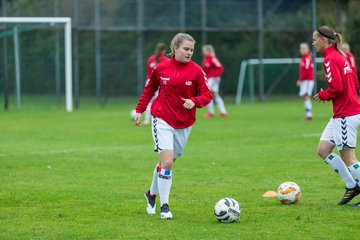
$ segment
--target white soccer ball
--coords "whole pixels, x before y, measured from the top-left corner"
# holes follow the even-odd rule
[[[130,119],[133,120],[134,120],[134,119],[136,115],[136,111],[134,108],[132,111],[131,109],[130,115]]]
[[[231,198],[224,198],[217,202],[214,209],[214,213],[215,217],[219,222],[224,223],[231,223],[237,221],[240,217],[241,210],[239,204],[235,199]]]
[[[282,183],[278,188],[278,197],[279,201],[285,204],[291,204],[295,203],[300,200],[301,196],[301,192],[300,188],[296,183],[287,181],[287,182]]]

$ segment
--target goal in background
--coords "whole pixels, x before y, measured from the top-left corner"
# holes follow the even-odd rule
[[[265,85],[264,98],[277,94],[278,95],[288,95],[293,93],[298,90],[294,87],[297,78],[298,80],[298,66],[300,62],[300,58],[268,58],[262,60],[264,67],[264,79]],[[245,89],[248,89],[248,95],[251,102],[255,102],[255,91],[257,83],[255,81],[255,69],[259,67],[260,61],[259,59],[249,59],[241,62],[240,69],[237,91],[235,102],[236,104],[240,104],[242,102],[245,91]],[[323,58],[315,58],[315,64],[314,68],[315,70],[318,64],[323,62]],[[316,91],[316,84],[314,89]],[[282,83],[281,87],[278,86]]]
[[[3,50],[2,55],[6,57],[3,64],[4,71],[2,71],[5,102],[4,105],[7,109],[8,95],[8,91],[14,86],[18,109],[21,109],[22,86],[24,81],[29,85],[28,89],[37,87],[41,92],[41,84],[50,81],[54,80],[54,86],[58,89],[55,91],[60,91],[60,71],[61,67],[60,63],[61,55],[63,55],[64,63],[65,107],[67,112],[71,112],[73,108],[72,77],[72,57],[71,22],[71,18],[65,17],[0,17],[0,23],[1,27],[0,36],[0,42],[3,41]],[[47,33],[57,31],[63,29],[64,41],[63,54],[59,50],[61,41],[57,41],[58,47],[50,42],[49,47],[43,48],[42,52],[35,52],[36,44],[43,44],[53,39]],[[48,56],[48,52],[54,52],[54,61],[58,61],[57,67],[57,71],[52,71],[56,74],[49,74],[50,70],[50,66],[47,59],[43,57],[42,65],[38,64],[34,67],[34,59],[40,59],[44,56]],[[22,52],[24,51],[31,52],[38,56],[26,60],[21,58],[26,58]],[[26,42],[21,41],[22,35],[27,35],[33,32],[38,32],[30,36],[26,36]],[[44,72],[44,76],[39,76],[37,68]],[[45,36],[37,33],[46,30]],[[37,81],[31,81],[31,78],[37,78]],[[13,54],[9,53],[13,50]]]

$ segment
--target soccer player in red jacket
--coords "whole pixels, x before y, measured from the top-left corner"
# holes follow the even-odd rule
[[[145,86],[147,85],[150,80],[151,73],[158,63],[168,60],[168,59],[165,55],[166,49],[166,45],[163,43],[158,43],[155,49],[155,53],[151,56],[149,58],[147,62],[147,69],[146,82]],[[152,103],[155,99],[158,93],[157,91],[154,96],[149,103],[145,112],[145,118],[142,125],[146,125],[150,124],[150,120],[151,116],[150,111]]]
[[[140,126],[141,115],[144,111],[157,90],[159,89],[159,93],[151,108],[151,113],[153,117],[152,132],[155,145],[155,151],[159,153],[160,157],[159,163],[154,169],[152,182],[149,190],[144,194],[147,201],[147,210],[148,214],[156,214],[156,194],[160,196],[161,211],[160,215],[161,219],[172,219],[172,214],[169,209],[169,196],[172,183],[172,166],[175,160],[181,156],[191,131],[192,126],[195,122],[196,118],[196,108],[200,108],[204,107],[211,101],[212,97],[211,92],[207,84],[206,76],[201,67],[194,63],[191,59],[194,50],[195,40],[190,35],[183,33],[178,33],[173,38],[171,44],[171,60],[165,61],[158,64],[151,74],[149,83],[144,90],[136,107],[136,115],[134,119],[135,125]]]
[[[310,99],[312,95],[314,86],[314,72],[313,67],[314,69],[312,58],[310,54],[310,49],[308,44],[306,43],[301,43],[300,46],[300,53],[302,56],[300,60],[299,71],[299,78],[296,84],[299,88],[300,86],[299,96],[303,98],[305,110],[306,112],[305,120],[312,120],[312,106],[311,99]]]
[[[313,44],[317,51],[323,54],[324,60],[323,65],[328,85],[326,90],[321,89],[319,93],[314,96],[315,100],[321,102],[328,101],[332,101],[333,105],[333,115],[323,132],[317,150],[319,155],[341,177],[346,186],[346,191],[343,197],[338,204],[342,205],[351,201],[354,197],[360,193],[360,164],[355,155],[355,151],[357,139],[357,129],[360,124],[360,105],[357,93],[359,86],[356,75],[349,62],[341,51],[341,34],[333,32],[334,30],[327,26],[321,26],[313,34]],[[340,156],[333,152],[334,146],[339,150]],[[359,202],[356,206],[360,206]]]
[[[356,60],[353,54],[351,53],[349,44],[347,43],[343,43],[342,45],[342,49],[346,55],[346,56],[348,60],[351,65],[351,66],[356,74],[357,74],[357,71]]]
[[[219,94],[219,89],[221,80],[221,76],[223,72],[223,67],[219,60],[215,57],[215,51],[212,45],[204,45],[202,49],[203,57],[204,57],[203,61],[203,65],[202,67],[207,76],[208,80],[208,84],[212,92],[214,100],[215,100],[220,112],[220,116],[225,117],[227,116],[227,112],[223,100]],[[215,115],[214,106],[214,101],[212,100],[208,105],[208,113],[206,113],[204,117],[209,118],[213,117]]]

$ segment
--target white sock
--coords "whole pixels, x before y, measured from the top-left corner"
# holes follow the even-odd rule
[[[349,170],[353,178],[357,184],[360,184],[360,163],[358,162],[348,167]]]
[[[214,114],[215,113],[214,108],[214,102],[212,99],[211,102],[207,105],[208,109],[208,112],[212,114]]]
[[[221,113],[227,113],[225,107],[224,103],[221,97],[219,96],[218,95],[215,99],[220,112]]]
[[[152,182],[150,188],[150,194],[155,195],[159,194],[158,193],[158,182],[157,184],[158,176],[158,171],[159,165],[157,164],[153,172],[153,177]]]
[[[332,153],[325,159],[324,159],[327,164],[333,169],[337,172],[344,182],[347,188],[354,188],[356,185],[356,183],[345,164],[339,156],[333,153]]]
[[[158,171],[158,187],[160,199],[161,206],[166,203],[169,204],[169,199],[170,191],[172,183],[172,172],[171,170],[161,169],[159,166]]]
[[[304,107],[306,111],[306,116],[308,117],[312,117],[312,111],[311,113],[312,109],[312,105],[311,100],[308,100],[304,101]]]

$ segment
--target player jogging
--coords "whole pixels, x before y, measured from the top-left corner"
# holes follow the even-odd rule
[[[220,112],[220,116],[225,117],[227,116],[227,112],[225,108],[223,100],[219,94],[219,89],[221,80],[221,76],[223,72],[223,67],[219,60],[215,57],[215,51],[212,45],[204,45],[202,49],[203,57],[204,57],[203,62],[203,69],[207,76],[208,80],[208,84],[212,92],[213,97],[218,107]],[[215,115],[214,106],[214,101],[212,100],[208,105],[208,113],[205,114],[204,117],[209,118],[213,117]]]
[[[147,62],[147,69],[146,82],[145,86],[147,85],[150,80],[151,73],[158,63],[168,60],[168,59],[165,55],[166,49],[166,45],[163,43],[159,43],[156,45],[155,52],[152,56],[150,56]],[[150,111],[152,103],[155,99],[157,95],[157,91],[154,96],[149,103],[145,112],[145,118],[143,122],[143,125],[147,125],[150,124],[150,120],[151,116]]]
[[[161,219],[172,219],[172,214],[169,209],[169,198],[172,181],[172,166],[175,160],[181,156],[191,131],[192,126],[195,122],[196,118],[196,108],[201,108],[207,105],[211,100],[211,93],[206,81],[206,76],[199,65],[190,60],[193,54],[195,42],[192,36],[184,33],[177,33],[171,41],[171,60],[165,61],[157,65],[151,74],[149,83],[144,90],[136,107],[136,115],[134,119],[135,125],[140,126],[141,115],[144,111],[157,90],[159,89],[159,93],[153,104],[151,109],[152,119],[152,132],[155,145],[155,151],[159,153],[160,159],[159,163],[154,169],[152,181],[150,188],[145,194],[147,202],[147,210],[148,214],[156,214],[156,194],[160,195],[161,211],[160,215]]]
[[[296,84],[299,88],[300,86],[299,96],[303,98],[305,110],[306,112],[305,120],[312,120],[312,106],[311,99],[310,99],[312,95],[314,86],[314,72],[313,67],[314,69],[312,58],[310,54],[310,49],[308,44],[306,43],[301,43],[300,46],[300,53],[302,56],[300,60],[299,71],[299,78]]]
[[[323,54],[324,60],[323,65],[328,85],[326,90],[321,89],[319,93],[314,96],[315,100],[319,102],[328,101],[332,101],[333,105],[333,116],[325,128],[320,139],[317,151],[319,155],[340,176],[345,183],[346,187],[345,194],[338,204],[342,205],[347,203],[360,193],[359,180],[360,182],[360,164],[355,155],[355,150],[357,139],[357,129],[360,123],[360,105],[356,91],[359,86],[356,76],[350,64],[341,51],[341,34],[333,32],[334,30],[327,26],[321,26],[313,34],[313,44],[318,52]],[[340,156],[332,152],[335,146],[339,150]]]

